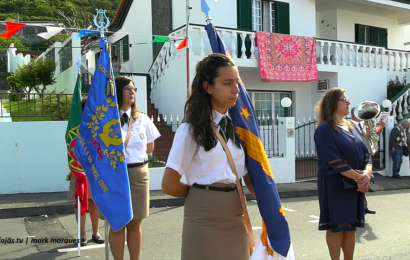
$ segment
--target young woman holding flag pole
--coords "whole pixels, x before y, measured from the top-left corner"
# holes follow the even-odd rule
[[[247,174],[244,151],[234,133],[231,123],[231,117],[229,108],[234,106],[237,100],[239,91],[238,85],[239,77],[238,69],[232,60],[223,54],[211,54],[198,63],[196,67],[196,75],[192,84],[192,93],[185,106],[185,122],[177,130],[168,159],[162,183],[162,189],[164,193],[177,197],[186,197],[184,212],[184,219],[182,239],[181,259],[249,259],[250,255],[248,236],[240,200],[235,182],[237,178],[243,178],[249,190],[253,195],[253,187]],[[232,155],[238,176],[236,176],[229,162],[222,145],[219,141],[215,129],[219,130],[221,136],[223,136]],[[186,178],[187,184],[180,182],[182,175]]]

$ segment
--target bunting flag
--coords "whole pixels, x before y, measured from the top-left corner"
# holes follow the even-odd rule
[[[79,127],[78,140],[75,145],[75,153],[84,169],[88,179],[94,201],[106,219],[110,224],[114,231],[117,231],[126,225],[133,217],[128,174],[125,159],[125,150],[122,137],[119,113],[115,91],[111,61],[109,53],[110,49],[106,39],[102,36],[100,39],[100,48],[101,50],[87,100]]]
[[[49,39],[54,36],[66,28],[62,27],[52,27],[46,26],[47,32],[39,33],[37,35],[45,39]]]
[[[7,39],[14,35],[15,33],[25,26],[25,24],[16,23],[12,22],[4,22],[6,23],[6,27],[7,31],[0,36]]]
[[[100,31],[96,30],[90,30],[82,29],[84,30],[80,30],[78,35],[77,38],[80,38],[85,35],[90,34],[100,33]]]
[[[168,41],[169,39],[169,37],[158,36],[154,36],[154,41],[153,39],[152,43],[163,43]]]
[[[185,38],[179,45],[177,48],[177,50],[183,49],[183,48],[187,47],[187,41]]]
[[[277,189],[269,162],[262,143],[260,137],[255,111],[242,81],[237,83],[240,91],[236,105],[231,110],[235,132],[242,143],[245,151],[245,160],[249,175],[255,191],[258,205],[263,221],[263,232],[257,245],[250,259],[278,259],[294,259],[294,254],[288,223],[286,219],[285,214]],[[230,57],[229,52],[220,38],[217,34],[212,23],[209,23],[205,28],[207,32],[213,53],[221,53]]]
[[[74,152],[74,147],[77,140],[78,131],[81,118],[82,114],[81,97],[81,76],[82,75],[78,74],[76,83],[73,95],[67,127],[66,133],[65,135],[68,153],[68,163],[70,171],[77,177],[77,179],[75,187],[76,187],[74,195],[75,198],[80,197],[81,205],[81,215],[87,212],[88,208],[88,190],[87,181],[85,173]],[[77,201],[75,199],[75,208],[78,208]]]
[[[201,0],[201,11],[207,16],[209,16],[209,11],[210,9],[206,1],[205,0]]]

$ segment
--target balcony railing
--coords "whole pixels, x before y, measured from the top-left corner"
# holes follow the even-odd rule
[[[383,69],[389,71],[407,72],[409,67],[409,52],[398,50],[392,50],[382,47],[330,40],[322,39],[317,39],[316,48],[316,54],[318,66],[324,65],[368,68],[377,69]],[[257,49],[255,45],[255,32],[239,30],[228,28],[216,27],[217,32],[229,50],[230,54],[237,62],[239,66],[257,67]],[[159,53],[150,70],[150,74],[152,78],[152,87],[156,86],[159,79],[169,65],[169,61],[186,55],[186,50],[176,50],[176,45],[172,42],[166,42]],[[204,25],[199,25],[191,24],[189,27],[189,33],[190,37],[188,43],[190,55],[208,55],[212,52]],[[186,33],[186,27],[181,27],[170,34],[170,36],[183,39]],[[250,60],[254,62],[243,63],[242,60]]]

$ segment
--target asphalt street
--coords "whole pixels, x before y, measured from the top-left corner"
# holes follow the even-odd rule
[[[0,259],[21,259],[25,260],[50,259],[105,259],[105,250],[104,245],[97,245],[90,242],[81,251],[81,257],[77,257],[76,245],[64,243],[77,237],[77,229],[75,219],[72,214],[57,214],[49,216],[41,216],[21,218],[0,219]],[[356,240],[355,259],[365,260],[410,259],[410,225],[409,221],[410,211],[408,204],[410,200],[410,189],[400,190],[382,191],[372,194],[368,194],[369,208],[376,210],[377,215],[366,215],[366,228],[357,230]],[[319,212],[317,197],[282,198],[290,228],[296,259],[303,260],[322,260],[329,259],[325,238],[325,232],[317,231],[318,216]],[[172,207],[150,208],[151,215],[143,221],[143,247],[140,259],[180,259],[180,246],[182,226],[183,206]],[[261,218],[255,201],[248,201],[248,208],[254,230],[255,240],[259,237],[261,230]],[[91,223],[87,217],[87,233],[90,239],[91,233]],[[100,221],[100,232],[104,235],[104,223]],[[129,259],[127,250],[124,259]],[[58,239],[51,243],[51,238]],[[17,239],[23,242],[17,244]],[[5,243],[11,240],[15,243]]]

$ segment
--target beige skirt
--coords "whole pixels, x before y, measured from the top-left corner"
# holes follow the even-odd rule
[[[147,163],[146,165],[138,167],[128,168],[128,172],[130,185],[132,203],[133,211],[133,216],[134,214],[133,220],[139,220],[148,217],[149,213],[149,205],[150,201],[149,196],[149,171]]]
[[[185,260],[200,259],[225,259],[246,260],[250,257],[247,231],[238,192],[226,192],[205,190],[191,187],[185,202],[182,238],[181,259]]]

